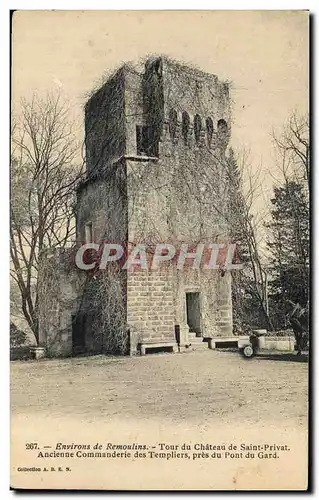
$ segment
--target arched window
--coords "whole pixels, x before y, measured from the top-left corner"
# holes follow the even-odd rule
[[[212,139],[214,127],[213,129],[213,121],[211,117],[208,117],[206,120],[206,125],[207,139],[209,147],[211,146]]]
[[[228,129],[227,122],[223,119],[219,119],[217,125],[218,132],[225,133],[223,134],[227,133]]]
[[[174,140],[176,136],[177,124],[177,114],[176,110],[172,109],[171,108],[169,115],[169,131],[171,139]]]
[[[194,118],[194,133],[196,142],[199,143],[200,139],[200,135],[202,127],[202,122],[201,118],[197,113]]]
[[[159,76],[162,74],[162,60],[161,58],[157,58],[155,61],[154,65],[155,71]]]
[[[190,119],[188,113],[184,111],[182,114],[182,133],[185,145],[188,141],[189,128],[190,124]]]

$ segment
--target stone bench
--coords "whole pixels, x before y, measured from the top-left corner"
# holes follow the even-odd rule
[[[269,337],[265,337],[264,345],[264,349],[269,350],[285,351],[289,352],[293,352],[295,349],[295,338],[293,337],[285,336],[287,337],[271,336],[267,336]]]
[[[238,336],[231,336],[229,337],[219,337],[207,338],[208,346],[210,349],[214,349],[216,348],[216,344],[223,343],[221,344],[237,343],[238,346]]]
[[[260,339],[259,348],[262,350],[269,350],[282,351],[293,352],[294,350],[295,339],[291,336],[281,337],[283,336],[264,336]],[[249,336],[233,336],[231,337],[216,337],[207,339],[209,348],[212,349],[218,348],[219,344],[227,344],[236,343],[239,349],[241,348],[249,342]]]
[[[176,343],[174,342],[149,341],[148,341],[137,344],[140,351],[141,356],[146,355],[146,350],[155,349],[168,349],[170,350],[168,351],[173,353],[178,352],[178,347]]]

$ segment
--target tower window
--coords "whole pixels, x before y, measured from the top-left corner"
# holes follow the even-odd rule
[[[136,133],[137,155],[141,156],[158,157],[158,142],[155,137],[154,130],[154,126],[148,126],[136,125]]]
[[[211,117],[208,117],[206,120],[206,125],[207,139],[209,147],[211,146],[212,139],[213,133],[213,121]]]
[[[228,133],[228,127],[227,123],[224,119],[220,119],[217,124],[218,137],[218,141],[221,146],[225,147],[227,143],[229,138]]]
[[[93,237],[92,222],[89,222],[85,224],[85,243],[92,243],[93,241]]]
[[[194,118],[194,133],[196,142],[199,143],[200,141],[200,137],[202,126],[202,122],[201,118],[197,113]]]
[[[190,123],[190,119],[188,113],[184,111],[182,114],[182,134],[184,141],[185,144],[187,144],[188,140],[189,129]]]
[[[227,133],[228,129],[227,122],[223,119],[219,119],[217,125],[218,132],[225,133]]]
[[[161,58],[157,58],[154,65],[156,73],[160,76],[162,75],[162,62]]]
[[[171,110],[169,114],[169,131],[171,139],[174,140],[176,136],[177,124],[177,114],[176,110],[172,109]]]

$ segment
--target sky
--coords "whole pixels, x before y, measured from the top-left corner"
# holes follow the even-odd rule
[[[111,71],[126,61],[135,61],[148,54],[165,54],[183,62],[195,64],[198,68],[231,82],[232,116],[232,145],[239,150],[245,149],[250,151],[250,159],[254,169],[262,167],[263,193],[266,198],[271,195],[273,179],[269,173],[275,170],[275,164],[271,134],[273,129],[280,130],[292,111],[303,113],[308,111],[308,13],[304,11],[17,11],[13,19],[12,88],[13,104],[16,108],[21,97],[30,98],[35,90],[41,94],[59,88],[65,98],[71,102],[74,115],[80,126],[79,134],[83,139],[83,107],[87,95],[98,83],[105,72]]]

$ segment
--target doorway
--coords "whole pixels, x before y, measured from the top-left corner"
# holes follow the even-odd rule
[[[86,318],[85,314],[80,313],[76,315],[72,315],[72,349],[73,355],[81,354],[85,352],[85,336]]]
[[[186,294],[186,303],[187,323],[189,327],[190,332],[195,332],[197,337],[201,337],[200,316],[200,296],[199,292],[190,292]]]

